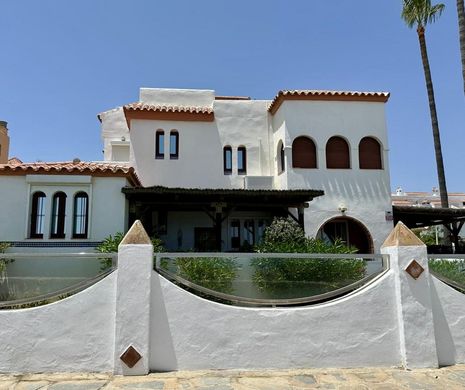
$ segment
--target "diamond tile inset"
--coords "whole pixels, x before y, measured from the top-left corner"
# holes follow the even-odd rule
[[[412,278],[417,279],[423,273],[424,269],[416,260],[412,260],[408,266],[405,270]]]
[[[133,347],[129,346],[125,352],[120,356],[120,359],[130,368],[134,367],[134,366],[142,357],[138,351]]]

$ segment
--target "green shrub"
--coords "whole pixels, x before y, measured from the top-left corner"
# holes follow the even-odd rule
[[[258,258],[251,261],[254,269],[253,281],[260,289],[273,290],[275,286],[289,282],[307,282],[326,283],[335,286],[344,285],[364,277],[366,270],[365,261],[358,259],[341,259],[333,260],[329,259],[265,258]],[[356,248],[346,246],[342,241],[336,240],[332,245],[320,240],[306,237],[302,228],[293,220],[289,218],[276,218],[269,227],[265,228],[264,237],[262,243],[256,247],[257,251],[263,253],[301,253],[348,254],[356,252]]]
[[[232,282],[236,277],[238,268],[237,264],[233,259],[223,258],[210,258],[202,257],[200,258],[180,258],[176,259],[176,264],[178,275],[185,279],[201,286],[215,291],[227,293],[232,292]]]
[[[458,284],[465,290],[465,260],[436,260],[432,259],[434,260],[429,260],[429,268],[434,272],[441,276],[445,277]]]
[[[110,235],[107,237],[96,247],[96,251],[100,253],[118,253],[118,247],[125,235],[123,232],[118,232],[113,235],[114,236]],[[151,240],[155,253],[163,252],[165,249],[162,241],[158,238],[154,237]],[[112,260],[109,258],[101,258],[101,269],[106,270],[112,266]]]

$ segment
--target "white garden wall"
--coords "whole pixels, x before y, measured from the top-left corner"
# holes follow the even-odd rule
[[[333,301],[312,306],[289,308],[246,308],[215,303],[191,294],[153,272],[153,254],[149,238],[138,221],[136,229],[132,228],[120,247],[118,270],[86,290],[56,303],[29,309],[0,311],[0,346],[0,372],[111,371],[128,375],[141,375],[153,370],[240,369],[284,369],[322,367],[398,366],[412,368],[465,363],[465,296],[430,276],[425,246],[415,243],[416,237],[399,224],[389,237],[382,251],[389,255],[391,268],[368,285],[351,294]],[[131,346],[141,354],[141,358],[132,368],[124,364],[120,356]],[[415,280],[404,271],[414,258],[424,267],[424,272]]]
[[[157,370],[234,369],[264,369],[324,367],[395,366],[400,364],[399,341],[392,274],[389,273],[369,287],[353,295],[333,302],[310,307],[295,308],[263,309],[235,307],[208,301],[183,290],[157,274],[153,276],[152,295],[152,312],[150,369]]]
[[[115,307],[115,288],[116,274],[113,273],[93,286],[73,296],[51,304],[34,308],[15,310],[0,310],[0,343],[1,347],[0,360],[0,372],[4,373],[57,372],[108,372],[113,370]]]

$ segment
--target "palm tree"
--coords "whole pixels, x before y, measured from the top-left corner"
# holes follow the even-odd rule
[[[462,67],[462,71],[464,86],[464,94],[465,92],[465,11],[464,0],[457,0],[457,9],[459,28],[460,47],[461,55]]]
[[[403,4],[402,17],[406,23],[410,28],[416,27],[419,41],[429,102],[431,120],[435,151],[438,178],[441,201],[441,207],[445,208],[449,208],[441,145],[439,127],[436,109],[433,84],[431,74],[427,51],[425,35],[425,29],[428,23],[433,23],[443,12],[445,5],[441,4],[432,5],[430,0],[403,0]]]

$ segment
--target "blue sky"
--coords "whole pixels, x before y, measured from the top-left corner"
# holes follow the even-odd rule
[[[358,0],[347,1],[271,0],[197,0],[144,1],[98,0],[63,1],[57,0],[1,0],[0,5],[1,24],[0,43],[0,120],[8,121],[12,140],[11,153],[26,161],[62,161],[78,157],[84,160],[102,160],[98,113],[137,100],[139,87],[209,88],[222,95],[245,95],[260,99],[272,99],[279,89],[320,89],[390,91],[392,95],[387,107],[392,189],[400,185],[406,190],[429,190],[437,184],[437,178],[427,97],[416,32],[409,29],[400,18],[402,0],[388,1]],[[426,31],[436,96],[448,187],[448,191],[465,191],[463,152],[465,145],[465,100],[462,84],[455,1],[448,0],[443,16]]]

